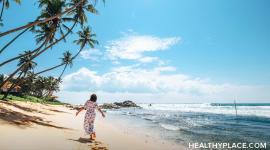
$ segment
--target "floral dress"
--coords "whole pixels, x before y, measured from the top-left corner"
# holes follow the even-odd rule
[[[95,110],[98,106],[96,102],[93,102],[89,100],[85,103],[84,108],[86,110],[87,110],[85,115],[84,124],[84,129],[86,134],[92,134],[94,131],[94,123],[96,114]]]

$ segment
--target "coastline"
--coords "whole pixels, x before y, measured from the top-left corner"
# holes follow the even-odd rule
[[[123,149],[138,150],[155,149],[160,150],[167,149],[174,150],[184,149],[184,148],[164,140],[154,138],[150,135],[146,136],[142,136],[131,131],[129,132],[128,126],[125,128],[117,126],[114,122],[118,121],[110,119],[110,114],[107,113],[106,118],[102,119],[98,113],[95,124],[95,128],[97,133],[97,139],[93,142],[89,142],[83,131],[83,124],[84,112],[75,118],[75,114],[76,110],[73,110],[62,105],[51,105],[28,102],[10,101],[8,102],[0,101],[0,125],[1,123],[0,130],[1,134],[0,141],[0,147],[6,150],[25,149],[38,149],[42,150],[49,149],[55,150],[70,149],[70,150],[77,149],[107,150],[105,149],[114,150],[119,150]]]

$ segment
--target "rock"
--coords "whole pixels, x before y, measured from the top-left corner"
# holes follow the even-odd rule
[[[133,102],[129,100],[122,102],[109,103],[105,103],[99,107],[103,108],[101,109],[114,109],[125,108],[132,107],[136,107],[140,108],[140,106],[139,106]]]
[[[105,103],[99,107],[103,108],[101,109],[118,109],[121,107],[117,105],[112,103]]]
[[[84,106],[81,105],[77,105],[65,104],[65,106],[71,110],[79,110]]]
[[[133,102],[134,101],[126,100],[128,101],[120,102],[115,102],[114,104],[119,106],[122,107],[140,107]]]

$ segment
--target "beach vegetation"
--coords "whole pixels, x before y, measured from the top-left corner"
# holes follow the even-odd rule
[[[66,104],[57,100],[51,101],[53,100],[43,98],[39,98],[34,96],[24,95],[24,96],[8,95],[6,99],[8,99],[10,101],[15,101],[30,102],[37,103],[46,104],[57,105],[61,105]],[[1,98],[3,95],[4,94],[0,94]]]
[[[10,100],[9,94],[11,94],[11,98],[13,96],[19,97],[26,98],[30,96],[32,100],[34,96],[35,98],[50,101],[56,101],[57,96],[53,95],[53,93],[59,91],[59,82],[58,78],[55,78],[51,76],[35,76],[32,72],[28,72],[19,79],[16,78],[7,83],[2,87],[0,91],[1,93],[1,98],[5,100]],[[18,85],[17,84],[14,88],[12,86],[16,85],[13,83],[17,83],[20,82],[20,86]],[[5,75],[0,75],[0,77],[3,76]],[[12,90],[10,90],[11,88],[12,87]]]

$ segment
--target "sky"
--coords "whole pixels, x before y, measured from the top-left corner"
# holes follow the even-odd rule
[[[105,4],[100,3],[96,6],[100,14],[96,15],[88,14],[88,24],[97,35],[96,39],[100,42],[94,49],[86,47],[74,63],[72,68],[68,68],[64,75],[60,92],[56,93],[62,101],[78,104],[88,99],[91,93],[97,93],[100,103],[127,100],[131,100],[141,103],[195,103],[228,102],[235,100],[239,102],[270,102],[270,27],[270,1],[266,0],[174,0],[167,1],[163,0],[135,0],[131,1],[121,0],[107,0]],[[4,12],[4,26],[0,28],[1,32],[22,25],[35,19],[40,11],[35,1],[23,1],[20,6],[11,3],[11,7]],[[72,42],[77,38],[75,33],[68,37],[66,43],[62,42],[35,60],[39,64],[36,71],[58,64],[63,51],[69,50],[75,54],[80,47]],[[33,34],[27,33],[20,38],[3,53],[0,57],[1,62],[25,50],[34,49],[36,46]],[[9,75],[16,66],[16,62],[0,68],[0,72]],[[61,72],[62,67],[44,75],[58,76]],[[0,39],[0,46],[9,41],[15,34]]]

